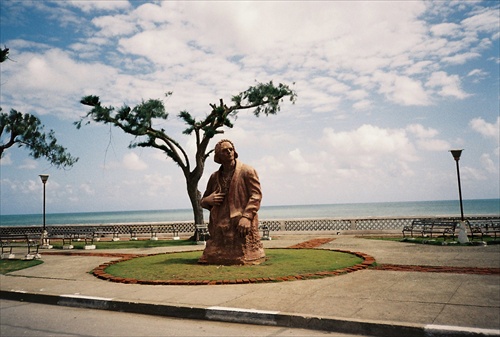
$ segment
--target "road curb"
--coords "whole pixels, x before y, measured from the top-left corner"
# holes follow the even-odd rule
[[[500,336],[500,330],[470,328],[466,327],[396,323],[380,321],[352,320],[330,317],[322,317],[292,314],[283,312],[223,307],[196,307],[155,304],[138,302],[120,301],[109,298],[74,295],[55,295],[1,290],[0,295],[1,299],[53,305],[143,314],[179,318],[262,325],[279,326],[290,328],[296,328],[385,337],[400,337],[457,336]]]

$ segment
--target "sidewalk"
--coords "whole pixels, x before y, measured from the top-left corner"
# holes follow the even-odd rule
[[[319,232],[312,235],[283,235],[264,242],[265,248],[288,247],[315,238],[331,237],[335,239],[320,248],[345,250],[364,253],[374,257],[379,266],[342,275],[317,279],[273,283],[183,286],[170,285],[166,286],[123,284],[101,280],[88,273],[101,264],[118,258],[92,255],[97,252],[147,254],[169,251],[192,250],[194,246],[127,250],[83,251],[88,255],[51,255],[56,251],[41,251],[45,264],[0,276],[0,298],[73,306],[197,319],[217,320],[231,322],[263,324],[378,336],[500,336],[500,245],[469,247],[447,247],[355,238],[351,236],[335,236]],[[446,266],[451,268],[426,268]],[[81,249],[71,253],[83,253]]]

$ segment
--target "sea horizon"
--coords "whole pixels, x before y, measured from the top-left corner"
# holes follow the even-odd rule
[[[288,219],[331,218],[390,217],[441,216],[461,216],[459,200],[433,200],[431,201],[374,202],[329,204],[262,206],[259,212],[259,220]],[[52,225],[130,223],[188,221],[192,222],[194,217],[191,209],[166,209],[162,210],[141,210],[86,212],[46,213],[46,225]],[[463,199],[464,216],[500,216],[500,199]],[[43,221],[43,213],[37,214],[20,214],[0,215],[0,226],[23,226],[40,225]],[[208,211],[204,210],[204,219],[208,221]]]

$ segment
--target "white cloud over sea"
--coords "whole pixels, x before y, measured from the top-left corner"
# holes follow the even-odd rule
[[[288,83],[299,94],[295,106],[285,100],[277,116],[255,118],[250,112],[239,112],[235,127],[222,136],[233,140],[242,160],[254,166],[262,178],[265,205],[452,199],[457,198],[455,164],[448,150],[463,147],[464,198],[499,198],[499,150],[499,5],[491,1],[464,2],[450,1],[328,1],[287,2],[271,1],[150,1],[6,1],[1,3],[1,44],[10,47],[12,61],[2,62],[1,107],[37,114],[71,153],[81,158],[72,170],[58,171],[42,160],[34,162],[23,149],[10,149],[2,159],[2,213],[39,212],[40,194],[25,198],[26,181],[36,181],[38,173],[50,172],[51,208],[54,212],[142,209],[190,208],[180,169],[157,150],[127,147],[135,139],[107,126],[91,124],[78,131],[72,124],[88,111],[78,102],[83,95],[98,94],[106,105],[136,104],[147,98],[164,98],[170,119],[160,125],[193,154],[194,140],[182,134],[183,126],[175,114],[184,109],[201,118],[209,111],[208,103],[230,102],[230,97],[258,82]],[[200,190],[216,166],[209,157]]]

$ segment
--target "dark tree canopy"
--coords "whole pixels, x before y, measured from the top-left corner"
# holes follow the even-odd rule
[[[8,56],[9,52],[9,48],[5,47],[3,48],[5,49],[0,49],[0,63],[1,63],[7,60],[8,59],[10,58]]]
[[[30,155],[36,159],[43,157],[47,159],[50,163],[58,167],[72,167],[78,160],[78,158],[72,157],[65,148],[58,144],[52,129],[47,133],[44,132],[44,127],[38,117],[27,113],[25,114],[12,109],[9,114],[1,112],[2,108],[0,106],[0,159],[2,158],[4,150],[11,147],[16,144],[20,147],[25,147],[30,150]],[[0,49],[0,64],[8,59],[9,48]]]
[[[43,157],[52,164],[58,167],[72,167],[78,160],[78,158],[73,157],[67,152],[65,148],[58,144],[52,129],[47,133],[44,132],[44,127],[41,122],[37,117],[30,114],[24,114],[13,109],[8,113],[0,113],[0,135],[2,142],[0,145],[0,158],[2,157],[4,150],[16,144],[19,147],[25,147],[30,150],[30,155],[36,159]]]
[[[177,115],[187,126],[182,132],[187,135],[195,135],[197,148],[194,161],[190,162],[188,155],[181,145],[163,129],[155,128],[154,120],[167,120],[169,116],[162,101],[158,99],[152,99],[144,101],[132,108],[126,105],[119,108],[102,106],[99,96],[87,96],[82,98],[81,103],[91,107],[90,111],[75,124],[79,129],[85,120],[87,124],[93,121],[118,127],[128,134],[135,136],[129,147],[150,147],[164,151],[182,170],[186,179],[188,194],[190,198],[195,217],[195,223],[203,223],[203,212],[199,204],[200,194],[198,183],[203,174],[205,161],[213,150],[208,148],[209,142],[215,135],[224,133],[224,127],[233,128],[233,121],[240,110],[252,109],[255,116],[275,114],[280,111],[280,104],[286,95],[293,104],[296,99],[296,92],[284,84],[274,85],[272,81],[268,83],[259,83],[231,98],[231,105],[227,106],[221,98],[218,103],[209,104],[211,110],[204,118],[196,119],[187,111],[182,111]],[[170,96],[171,92],[165,95]]]

